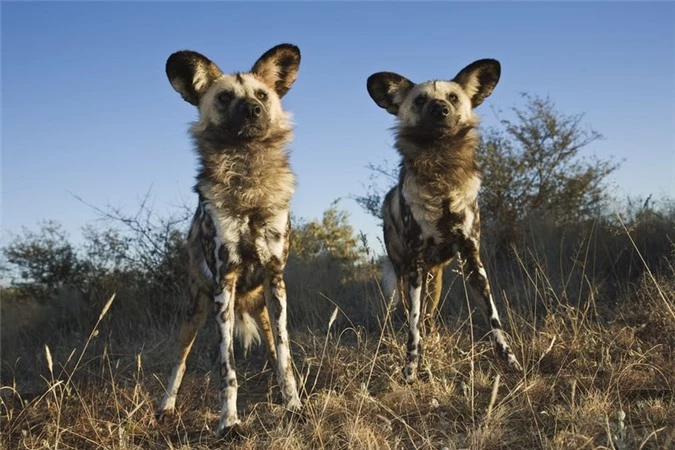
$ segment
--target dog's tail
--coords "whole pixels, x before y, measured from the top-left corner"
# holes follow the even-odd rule
[[[246,354],[253,343],[259,344],[261,340],[259,328],[255,320],[246,312],[244,312],[235,314],[234,332],[235,336],[241,343]]]
[[[382,264],[382,286],[384,293],[386,302],[392,305],[396,305],[400,300],[398,277],[396,273],[392,262],[389,257],[384,257]]]

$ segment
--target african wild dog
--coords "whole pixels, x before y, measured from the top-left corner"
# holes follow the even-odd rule
[[[401,156],[399,182],[385,197],[382,209],[385,245],[388,255],[383,268],[385,289],[394,296],[398,291],[408,310],[409,326],[406,363],[403,373],[407,382],[413,382],[422,357],[421,337],[433,323],[441,292],[443,269],[458,252],[464,261],[463,270],[471,290],[482,299],[481,308],[489,319],[492,337],[498,352],[512,368],[520,370],[520,366],[502,332],[501,325],[490,291],[487,276],[479,256],[479,215],[477,196],[481,180],[475,157],[479,139],[477,131],[478,118],[473,111],[492,92],[500,77],[501,68],[498,61],[484,58],[464,68],[450,81],[433,80],[417,84],[400,75],[389,72],[375,73],[368,78],[367,89],[375,103],[397,117],[396,147]]]
[[[262,330],[270,359],[275,361],[278,379],[286,407],[293,411],[301,410],[301,405],[293,373],[287,328],[286,290],[283,275],[289,249],[290,216],[288,211],[296,182],[288,161],[287,147],[292,137],[290,115],[282,109],[280,100],[295,81],[300,64],[300,51],[295,45],[281,44],[265,52],[248,72],[225,74],[209,59],[194,51],[178,51],[167,59],[166,72],[171,85],[188,102],[199,108],[199,119],[190,127],[200,165],[195,190],[198,195],[198,205],[188,236],[192,308],[181,329],[179,357],[158,410],[158,417],[173,412],[177,393],[186,367],[185,362],[198,331],[204,323],[209,309],[214,310],[220,338],[220,390],[222,401],[218,433],[237,432],[241,426],[236,412],[237,382],[234,363],[233,339],[235,335],[247,346],[260,339],[258,329]]]

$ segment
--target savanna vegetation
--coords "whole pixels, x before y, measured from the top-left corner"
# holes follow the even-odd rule
[[[103,220],[84,228],[82,243],[74,244],[59,224],[47,221],[12,238],[3,250],[3,279],[8,280],[1,297],[0,447],[11,449],[207,449],[211,448],[274,449],[397,449],[401,448],[448,449],[668,449],[675,446],[675,204],[671,199],[615,199],[605,183],[619,163],[593,157],[592,144],[602,136],[583,124],[583,116],[561,114],[550,99],[526,96],[497,127],[483,130],[480,159],[485,175],[482,193],[483,255],[500,313],[524,372],[511,374],[501,365],[486,337],[488,328],[471,303],[455,266],[448,267],[439,330],[426,339],[424,379],[408,387],[400,373],[405,353],[405,317],[400,308],[387,302],[378,282],[381,245],[358,235],[337,203],[329,206],[320,220],[294,219],[291,256],[286,272],[295,367],[306,406],[301,417],[284,413],[275,377],[260,346],[245,359],[239,350],[237,365],[240,388],[239,408],[247,434],[233,443],[213,435],[219,412],[216,330],[211,321],[200,334],[188,362],[174,420],[156,424],[153,414],[174,360],[174,343],[181,320],[188,307],[184,242],[191,211],[178,211],[170,217],[155,212],[144,201],[133,215],[113,208],[98,209]],[[356,201],[375,215],[393,174],[391,168],[375,163],[372,184]]]

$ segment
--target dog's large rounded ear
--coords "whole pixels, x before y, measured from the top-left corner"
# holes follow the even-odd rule
[[[281,44],[272,48],[266,52],[256,61],[251,70],[251,72],[261,79],[266,85],[275,90],[275,91],[280,98],[286,94],[297,77],[301,58],[300,50],[297,46],[290,44]]]
[[[369,94],[378,106],[385,109],[390,113],[394,115],[398,114],[399,108],[409,92],[414,87],[414,83],[408,79],[402,76],[392,72],[379,72],[370,76],[367,81],[367,89]]]
[[[484,99],[492,93],[500,78],[501,70],[501,65],[496,59],[482,59],[472,63],[460,71],[452,80],[460,84],[471,100],[472,107],[476,107],[482,103]]]
[[[221,71],[214,63],[204,56],[197,52],[185,50],[173,53],[168,59],[166,63],[166,73],[169,80],[174,89],[188,102],[198,107],[200,98],[208,89],[214,81],[222,75]]]

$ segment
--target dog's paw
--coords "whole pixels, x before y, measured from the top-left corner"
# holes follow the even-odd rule
[[[286,410],[293,412],[298,412],[302,410],[303,408],[302,403],[296,393],[295,395],[288,400],[285,405]]]
[[[238,440],[247,437],[247,432],[246,428],[242,425],[240,421],[238,421],[233,424],[228,426],[219,425],[216,434],[219,438],[230,441],[234,440]]]
[[[508,368],[510,372],[514,372],[521,373],[523,372],[523,369],[521,365],[518,361],[513,353],[510,353],[507,357],[506,363]]]
[[[302,422],[306,422],[306,417],[304,413],[304,409],[302,403],[297,395],[295,395],[287,401],[284,407],[284,418],[288,418],[290,420],[296,420]]]
[[[402,374],[407,385],[408,384],[414,384],[417,379],[417,373],[416,368],[410,365],[406,365],[402,370]]]
[[[290,409],[287,406],[284,411],[284,419],[300,423],[307,423],[307,417],[303,407]]]
[[[158,409],[155,413],[155,418],[157,422],[158,423],[163,424],[161,423],[166,423],[168,422],[175,417],[175,409],[173,408],[169,408],[167,409]]]

